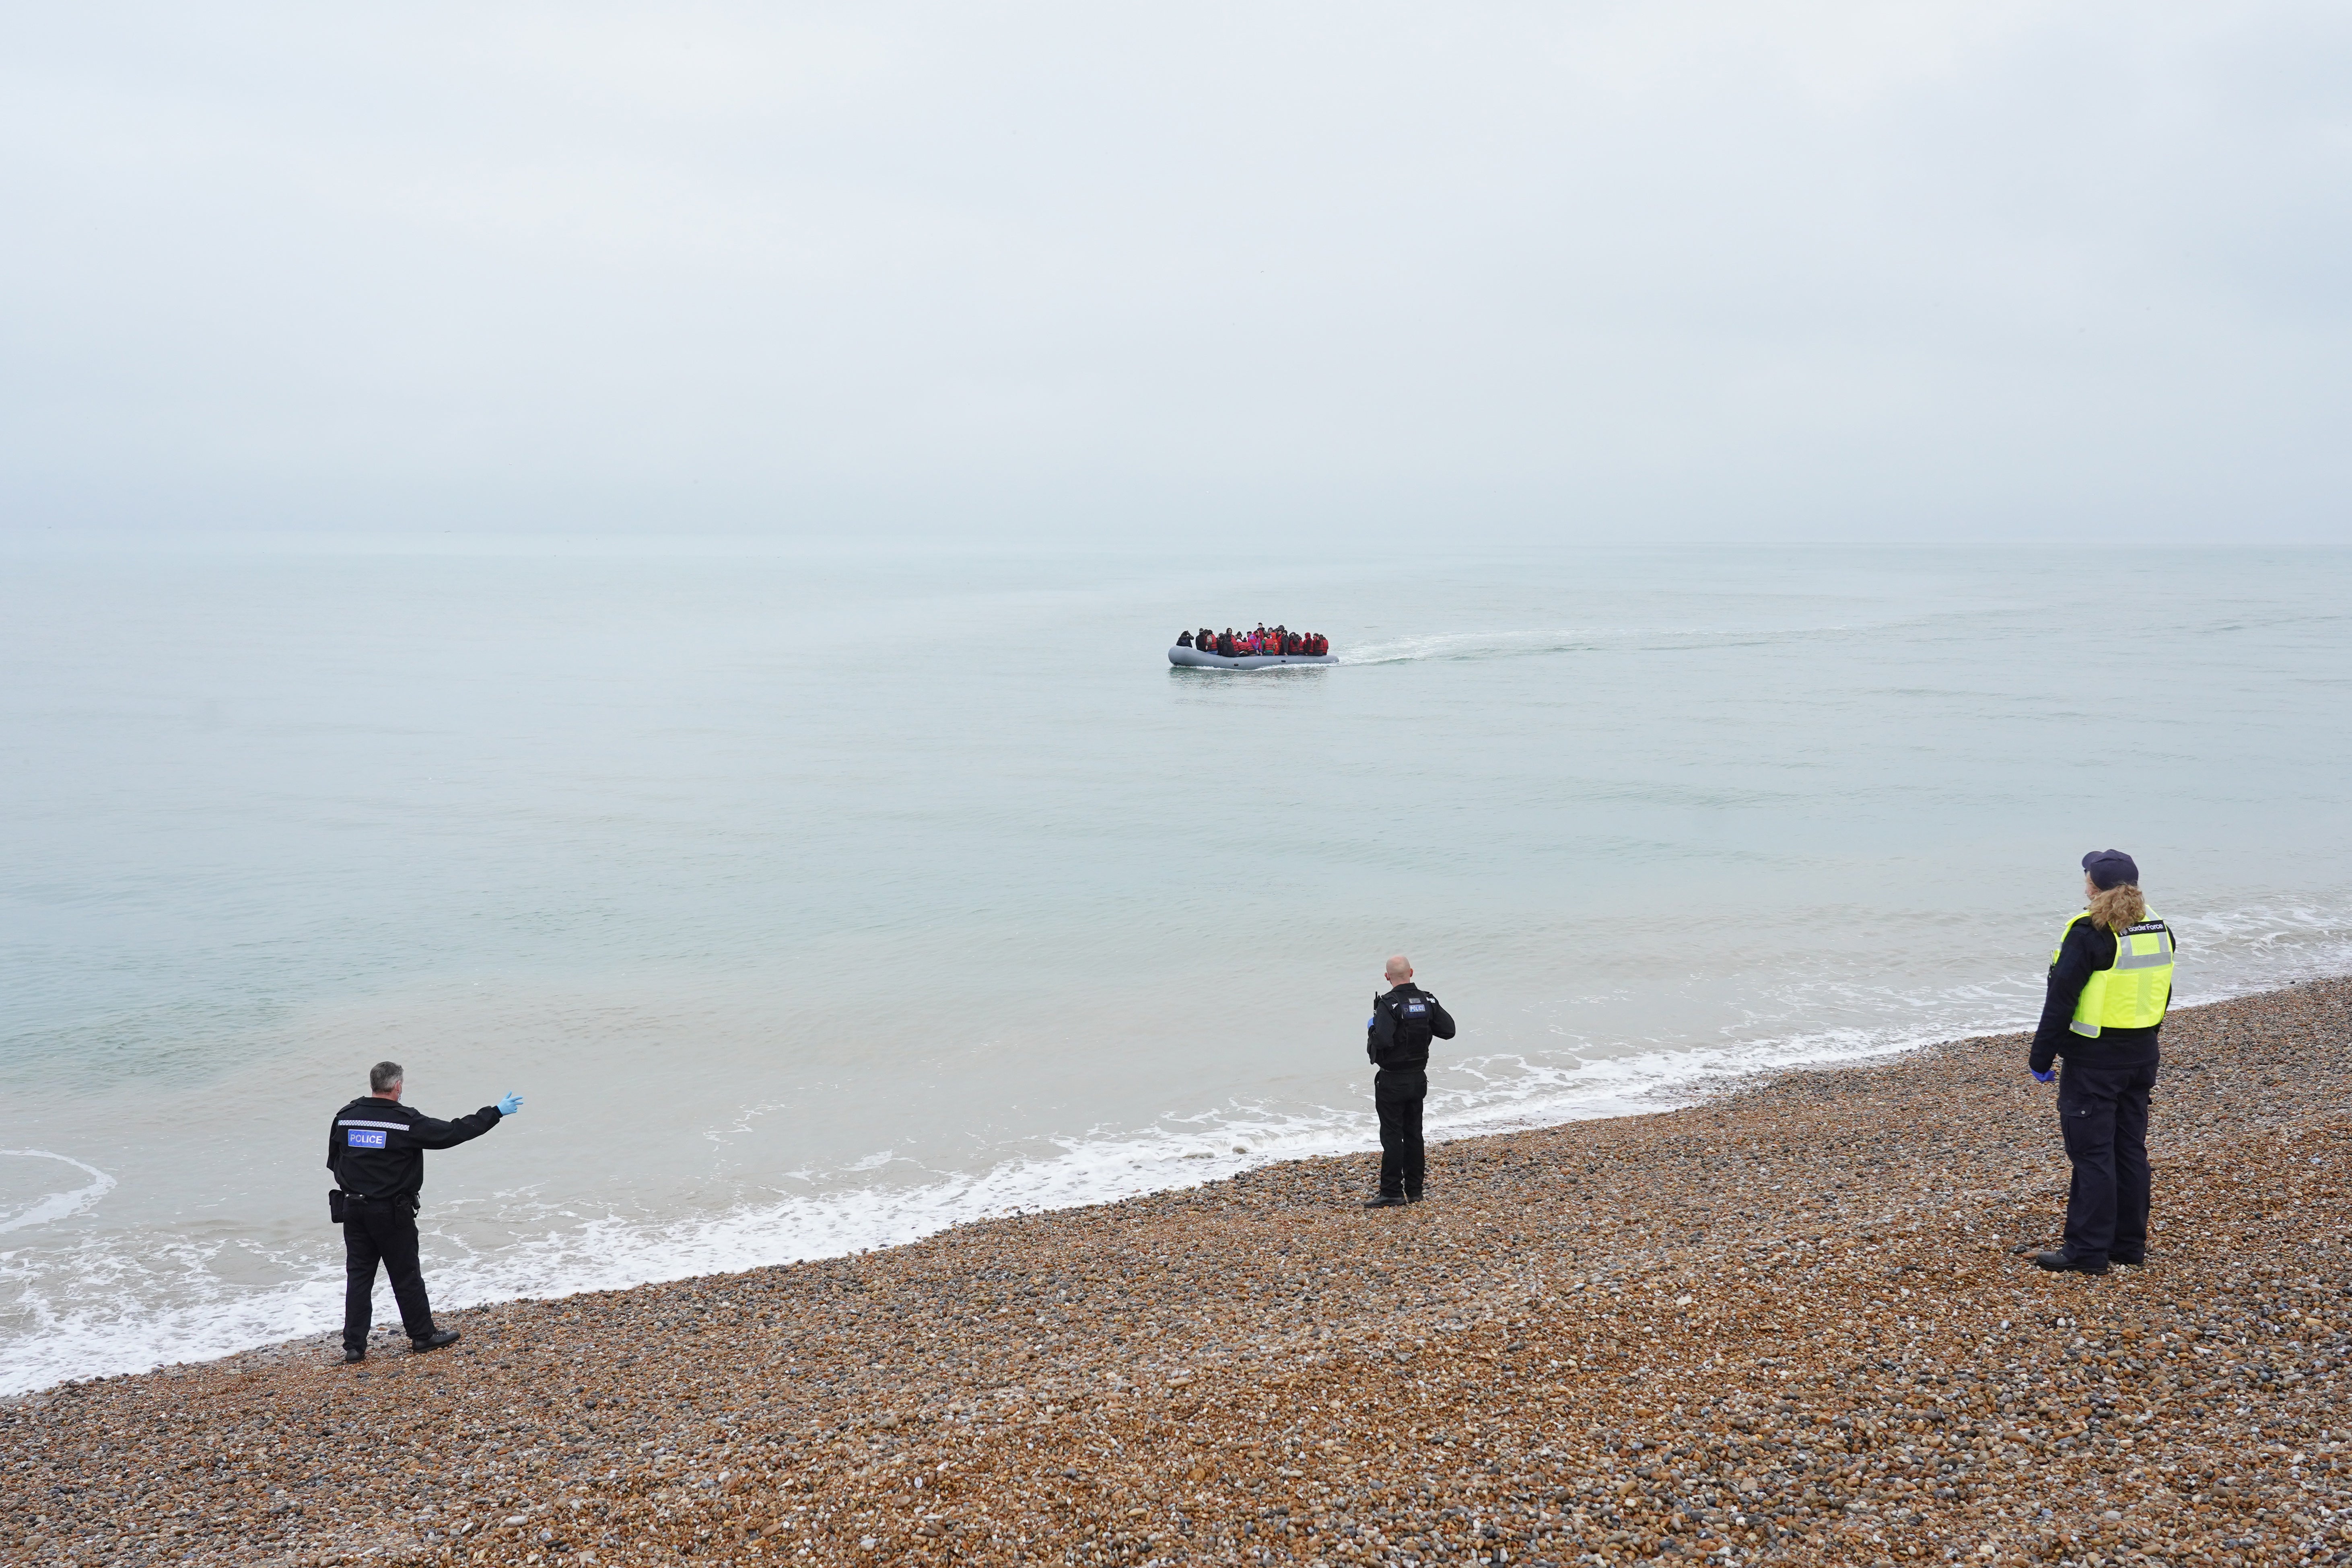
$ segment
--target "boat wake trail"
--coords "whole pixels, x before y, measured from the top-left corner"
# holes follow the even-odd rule
[[[1570,628],[1520,631],[1431,633],[1371,643],[1337,653],[1334,662],[1348,665],[1371,665],[1415,662],[1476,662],[1586,653],[1660,651],[1675,652],[1778,643],[1796,638],[1841,634],[1844,627],[1811,626],[1795,628],[1740,630],[1696,628]]]
[[[1426,661],[1470,661],[1592,651],[1606,644],[1602,633],[1571,631],[1522,632],[1471,632],[1428,634],[1378,643],[1338,653],[1338,662],[1344,665],[1370,665]]]

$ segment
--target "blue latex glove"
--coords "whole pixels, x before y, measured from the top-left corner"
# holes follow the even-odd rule
[[[514,1115],[522,1104],[522,1097],[512,1092],[508,1092],[496,1104],[502,1117]]]
[[[2046,1084],[2056,1082],[2058,1074],[2055,1069],[2046,1071],[2030,1070],[2033,1077],[2039,1082]]]

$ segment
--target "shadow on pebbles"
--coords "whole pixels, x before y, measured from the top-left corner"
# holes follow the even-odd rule
[[[0,1405],[0,1554],[13,1562],[618,1563],[698,1562],[1068,1563],[1812,1562],[2290,1563],[2347,1557],[2347,1170],[2352,1170],[2352,982],[2322,982],[2176,1014],[2157,1101],[2158,1223],[2149,1265],[2097,1278],[2039,1273],[2011,1249],[2054,1239],[2066,1178],[2050,1091],[2026,1077],[2021,1037],[1974,1040],[1868,1066],[1781,1075],[1685,1110],[1460,1142],[1433,1150],[1430,1203],[1366,1214],[1373,1156],[1276,1166],[1206,1188],[969,1227],[886,1253],[452,1314],[467,1339],[456,1352],[339,1367],[326,1339],[205,1364],[63,1386]]]

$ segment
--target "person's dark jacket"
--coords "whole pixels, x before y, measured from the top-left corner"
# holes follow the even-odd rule
[[[2097,1037],[2078,1036],[2069,1028],[2082,991],[2093,974],[2112,967],[2116,958],[2116,935],[2085,918],[2075,921],[2067,930],[2055,962],[2049,970],[2044,1005],[2032,1044],[2029,1066],[2036,1072],[2049,1071],[2057,1057],[2067,1057],[2090,1064],[2126,1066],[2157,1061],[2161,1024],[2146,1028],[2104,1028]],[[2175,953],[2179,949],[2179,932],[2171,931]]]
[[[1189,648],[1193,645],[1192,632],[1189,630],[1180,632],[1176,646]]]
[[[1433,995],[1407,982],[1374,998],[1372,1016],[1368,1023],[1367,1057],[1379,1067],[1391,1070],[1417,1070],[1426,1068],[1431,1038],[1451,1040],[1456,1033],[1455,1022]]]
[[[327,1163],[342,1192],[374,1203],[415,1198],[424,1180],[423,1151],[450,1147],[484,1134],[503,1119],[496,1105],[486,1106],[469,1115],[446,1122],[426,1117],[401,1103],[369,1095],[355,1100],[337,1113],[331,1127]]]

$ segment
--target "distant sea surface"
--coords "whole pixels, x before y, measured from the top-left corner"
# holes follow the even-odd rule
[[[2352,557],[2342,553],[1757,549],[1289,560],[629,547],[425,547],[395,543],[322,553],[250,546],[12,549],[0,556],[0,1392],[223,1353],[339,1322],[341,1247],[325,1215],[327,1122],[381,1057],[405,1063],[411,1103],[446,1117],[521,1091],[518,1118],[427,1163],[428,1277],[437,1305],[559,1293],[877,1247],[991,1212],[1084,1203],[1374,1144],[1361,1032],[1384,956],[1404,950],[1464,1026],[1433,1071],[1432,1126],[1449,1134],[1657,1107],[1773,1064],[1836,1061],[2029,1021],[2087,848],[2124,847],[2183,936],[2182,998],[2210,999],[2352,967]],[[1264,621],[1328,632],[1341,664],[1249,674],[1170,669],[1178,628]]]

